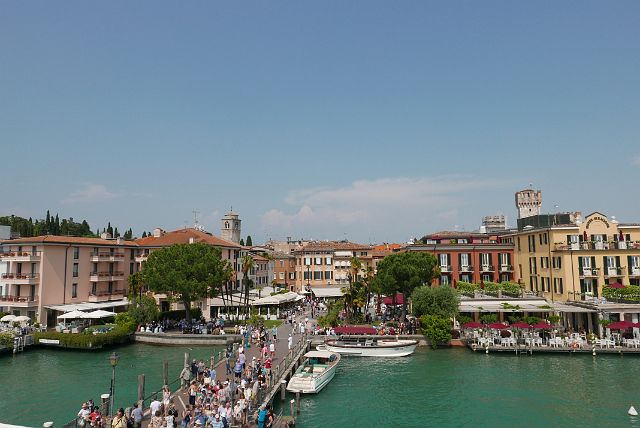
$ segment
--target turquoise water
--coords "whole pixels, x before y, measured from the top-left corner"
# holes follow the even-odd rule
[[[303,396],[297,427],[308,427],[547,427],[553,426],[568,427],[588,426],[597,427],[640,427],[640,422],[627,416],[627,410],[631,404],[640,409],[640,358],[634,357],[575,355],[544,355],[524,356],[475,354],[465,349],[450,349],[433,351],[420,347],[413,356],[399,359],[377,359],[343,358],[331,383],[316,396]],[[288,402],[283,414],[290,415]]]
[[[629,417],[626,412],[631,404],[640,409],[640,358],[631,356],[547,355],[521,356],[473,353],[465,349],[431,350],[420,347],[412,357],[396,359],[343,358],[332,381],[319,395],[303,396],[298,424],[301,428],[318,427],[528,427],[555,426],[640,427],[640,421]],[[16,356],[0,357],[0,422],[36,426],[53,419],[57,426],[72,419],[79,409],[80,403],[90,398],[97,401],[101,393],[108,392],[111,373],[107,358],[112,350],[88,353],[41,348]],[[117,369],[116,401],[118,406],[126,406],[135,400],[138,374],[146,374],[146,394],[161,387],[162,360],[167,359],[170,365],[170,378],[177,379],[186,349],[195,358],[207,358],[221,348],[158,347],[136,344],[115,349],[122,356]],[[288,403],[283,411],[289,414]]]
[[[54,426],[59,426],[73,419],[83,402],[89,399],[99,402],[101,394],[110,392],[111,368],[107,357],[115,350],[121,357],[116,370],[116,407],[126,407],[135,401],[137,393],[137,378],[139,374],[145,374],[145,396],[162,388],[162,365],[164,360],[169,361],[169,379],[177,379],[182,368],[185,352],[189,352],[192,358],[206,359],[223,348],[216,347],[162,347],[140,344],[135,344],[101,351],[79,352],[56,349],[36,349],[14,356],[0,356],[0,423],[16,424],[39,427],[46,421],[54,421]]]

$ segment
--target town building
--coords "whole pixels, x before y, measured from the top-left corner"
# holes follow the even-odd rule
[[[184,244],[203,243],[220,249],[222,258],[230,263],[236,273],[241,271],[240,254],[241,249],[240,245],[195,228],[185,228],[167,232],[160,228],[156,228],[151,235],[144,238],[140,238],[133,241],[137,247],[135,253],[136,271],[142,270],[144,264],[151,253],[156,250],[177,244]],[[177,303],[171,303],[169,297],[163,294],[155,294],[156,299],[159,304],[162,311],[181,308],[181,304]],[[195,306],[200,308],[205,316],[209,311],[209,306],[208,301],[204,301],[194,302]],[[232,281],[239,289],[239,281],[234,277]]]
[[[104,307],[114,307],[126,305],[128,275],[136,271],[136,256],[137,244],[120,238],[112,239],[105,235],[101,238],[90,238],[46,235],[34,237],[1,241],[0,261],[6,263],[0,282],[0,311],[9,312],[15,315],[25,315],[42,324],[52,327],[56,325],[59,311],[55,306],[83,303],[102,303]]]
[[[361,270],[355,275],[362,276],[369,266],[373,267],[373,246],[360,244],[347,241],[317,241],[309,243],[303,247],[293,252],[296,259],[295,278],[295,292],[310,292],[314,288],[332,288],[338,290],[342,287],[348,285],[353,276],[351,265],[351,257],[357,257],[361,263]]]
[[[421,244],[416,244],[405,246],[400,250],[428,252],[435,255],[441,273],[439,278],[435,280],[435,285],[455,286],[458,281],[475,283],[490,282],[517,281],[518,277],[514,269],[513,260],[514,245],[508,240],[504,240],[502,235],[474,232],[456,231],[442,231],[422,237]]]
[[[528,188],[515,193],[515,201],[518,212],[518,219],[539,215],[541,213],[542,199],[542,192],[539,190],[535,190]]]
[[[517,232],[503,238],[513,241],[515,247],[514,254],[517,275],[521,277],[526,290],[539,294],[551,300],[570,301],[591,300],[602,296],[602,287],[607,284],[620,283],[624,285],[640,285],[640,223],[622,223],[599,212],[595,212],[583,218],[574,213],[551,215],[552,222],[545,220],[538,222],[545,225],[538,227],[528,225],[520,228]],[[562,221],[553,221],[554,218]]]

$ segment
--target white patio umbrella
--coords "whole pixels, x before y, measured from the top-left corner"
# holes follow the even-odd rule
[[[23,316],[18,316],[12,321],[17,322],[23,323],[31,321],[31,319],[27,316],[21,315]]]
[[[64,314],[57,317],[59,319],[86,319],[87,317],[87,313],[76,310],[73,311],[69,312],[68,312]]]
[[[9,315],[6,315],[1,318],[0,319],[1,322],[12,322],[15,320],[16,316],[11,314],[7,314]]]
[[[85,314],[85,318],[90,319],[98,319],[112,317],[116,315],[116,313],[103,310],[95,310],[97,311],[90,312]]]

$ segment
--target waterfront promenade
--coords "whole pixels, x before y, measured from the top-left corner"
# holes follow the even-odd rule
[[[306,340],[306,335],[302,334],[290,324],[285,322],[277,328],[277,340],[275,343],[275,356],[272,360],[272,373],[282,373],[285,368],[284,366],[292,363],[291,359],[285,359],[289,353],[288,338],[291,333],[292,340],[292,349],[300,350]],[[256,404],[252,406],[247,414],[248,427],[255,426],[255,413],[260,403],[263,402],[268,392],[273,390],[274,386],[271,382],[276,383],[281,379],[276,374],[274,378],[268,385],[265,391],[261,391]],[[188,393],[187,389],[179,389],[172,394],[174,404],[181,420],[181,416],[189,403]],[[227,375],[224,353],[221,358],[216,355],[214,367],[216,375],[215,379],[224,383],[225,380],[233,381],[233,373]],[[244,352],[246,356],[246,364],[249,366],[253,358],[262,359],[260,347],[252,343],[248,348],[245,347]],[[145,417],[142,424],[143,428],[149,427],[150,416],[149,402],[145,402]],[[295,319],[297,328],[299,322],[304,321],[306,313],[297,315]],[[238,354],[236,350],[240,343],[234,347],[234,354],[231,360],[231,371]],[[315,321],[310,319],[308,327]],[[236,422],[232,426],[243,426]],[[209,366],[211,362],[204,361]],[[162,399],[160,393],[158,399]],[[269,335],[272,333],[269,328]]]

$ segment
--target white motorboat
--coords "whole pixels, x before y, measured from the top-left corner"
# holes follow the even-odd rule
[[[332,352],[316,350],[318,351],[310,351],[305,354],[305,359],[302,365],[296,371],[287,384],[287,390],[291,392],[312,393],[317,393],[328,384],[330,380],[334,377],[337,365],[340,360],[340,354]]]
[[[318,345],[316,349],[340,353],[341,355],[375,357],[398,357],[407,356],[413,353],[418,343],[416,340],[404,339],[384,339],[360,337],[340,337],[342,338],[326,340],[323,345]]]

